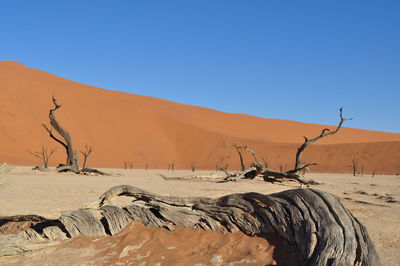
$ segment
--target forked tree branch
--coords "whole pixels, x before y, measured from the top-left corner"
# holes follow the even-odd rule
[[[304,136],[305,141],[304,142],[298,149],[296,156],[295,166],[292,172],[297,172],[305,168],[301,159],[302,154],[307,147],[312,144],[325,137],[336,134],[340,129],[341,129],[342,125],[345,121],[352,120],[352,118],[343,118],[342,112],[343,108],[342,106],[340,109],[340,121],[337,127],[334,131],[331,131],[327,128],[323,129],[320,135],[312,139],[308,139],[308,138]]]

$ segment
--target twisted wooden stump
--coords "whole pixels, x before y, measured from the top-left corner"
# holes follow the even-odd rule
[[[114,187],[104,193],[96,202],[84,209],[68,212],[64,212],[58,220],[50,220],[44,221],[13,237],[0,236],[0,255],[8,255],[35,248],[29,246],[29,240],[40,240],[44,243],[52,244],[50,240],[65,239],[82,235],[89,236],[101,236],[114,235],[123,230],[131,219],[149,226],[173,230],[173,226],[177,226],[224,232],[242,232],[248,235],[261,237],[278,236],[289,247],[293,247],[298,251],[299,265],[379,265],[379,258],[365,228],[338,200],[336,196],[328,193],[312,189],[295,189],[269,195],[264,195],[256,193],[232,194],[216,199],[198,197],[194,198],[185,198],[160,196],[131,186],[124,185]],[[109,204],[114,198],[125,195],[133,198],[132,205],[120,208]],[[14,250],[4,249],[7,244],[14,247]]]

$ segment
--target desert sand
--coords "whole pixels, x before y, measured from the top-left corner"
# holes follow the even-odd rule
[[[179,169],[189,169],[193,162],[198,169],[215,169],[216,165],[229,165],[229,169],[238,169],[240,164],[232,144],[251,146],[261,158],[269,160],[271,168],[277,170],[281,166],[288,169],[294,165],[294,155],[304,136],[313,137],[318,136],[324,127],[334,128],[335,125],[327,126],[275,119],[266,119],[247,115],[226,113],[200,107],[186,105],[155,98],[102,89],[68,80],[37,69],[33,69],[12,61],[0,61],[0,161],[15,165],[26,165],[41,164],[39,160],[28,153],[28,151],[39,151],[43,145],[49,148],[58,147],[54,156],[49,163],[54,166],[66,160],[63,147],[51,140],[42,126],[42,122],[48,124],[48,112],[52,106],[51,97],[55,94],[62,107],[57,113],[57,119],[70,133],[76,150],[82,150],[87,143],[95,149],[90,158],[91,165],[99,167],[123,167],[123,162],[132,161],[136,168],[144,168],[146,162],[153,168],[166,169],[173,160]],[[400,134],[364,130],[351,128],[351,121],[347,121],[340,133],[333,137],[325,138],[313,145],[305,152],[303,157],[306,162],[318,162],[313,170],[320,172],[351,173],[351,158],[356,157],[366,173],[392,174],[400,172],[398,157],[400,153]],[[336,118],[339,123],[339,110],[332,110],[332,119]],[[354,116],[344,106],[344,117]],[[250,163],[247,157],[246,165]]]
[[[214,232],[205,232],[198,229],[187,229],[177,228],[173,234],[163,229],[149,228],[139,224],[132,224],[117,236],[104,238],[81,237],[23,255],[4,258],[0,258],[0,264],[75,264],[79,263],[96,264],[120,264],[129,261],[136,265],[146,262],[146,265],[188,265],[197,263],[204,265],[223,265],[227,263],[235,264],[260,265],[293,263],[295,260],[288,251],[282,255],[279,243],[271,243],[264,239],[248,237],[242,234],[230,234],[224,235]],[[298,187],[298,183],[273,184],[258,180],[242,180],[238,182],[218,183],[201,180],[164,180],[158,174],[162,173],[168,176],[182,176],[192,174],[188,171],[142,170],[104,169],[113,176],[85,176],[68,173],[46,173],[33,171],[28,167],[14,167],[0,187],[0,217],[21,214],[36,214],[55,219],[64,211],[83,207],[97,200],[98,196],[106,190],[115,185],[125,184],[139,187],[162,195],[218,197],[233,193],[253,191],[268,194]],[[315,188],[338,195],[341,201],[366,227],[379,253],[382,265],[397,265],[400,260],[400,176],[377,175],[373,178],[369,175],[354,177],[348,174],[313,174],[305,176],[323,183]],[[126,204],[128,199],[116,199],[114,204],[121,205]],[[196,171],[196,174],[207,174],[211,171]]]

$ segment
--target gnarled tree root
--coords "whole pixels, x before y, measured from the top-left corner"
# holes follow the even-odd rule
[[[178,226],[225,232],[236,232],[240,231],[248,235],[266,237],[268,240],[268,235],[276,235],[288,245],[297,249],[300,260],[300,265],[379,265],[379,258],[365,228],[338,200],[336,196],[328,193],[312,189],[296,189],[268,195],[256,193],[233,194],[216,199],[198,197],[194,198],[186,198],[161,196],[130,186],[122,185],[110,189],[100,196],[99,200],[86,209],[64,212],[58,220],[51,220],[45,221],[17,235],[11,236],[0,236],[0,255],[9,255],[35,248],[30,240],[42,240],[40,245],[52,244],[51,240],[65,239],[82,235],[89,236],[100,236],[113,235],[121,231],[132,220],[143,223],[149,226],[173,230],[173,226]],[[133,197],[132,205],[121,208],[107,204],[114,198],[122,195]]]

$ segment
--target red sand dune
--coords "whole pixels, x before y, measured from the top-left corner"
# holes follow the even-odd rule
[[[48,112],[52,105],[51,98],[54,93],[62,107],[55,115],[63,127],[71,134],[76,150],[82,150],[86,142],[94,147],[94,152],[88,160],[88,166],[123,167],[124,161],[133,161],[135,167],[143,168],[147,160],[151,168],[167,168],[170,161],[175,161],[177,168],[189,168],[193,161],[200,169],[215,169],[216,164],[229,164],[230,169],[239,168],[239,161],[232,144],[250,145],[260,156],[268,159],[272,168],[279,169],[280,164],[289,168],[293,165],[295,151],[303,140],[302,136],[315,137],[326,126],[275,119],[266,119],[247,115],[226,113],[200,107],[186,105],[155,98],[102,89],[64,79],[40,70],[29,68],[19,63],[10,61],[1,61],[0,69],[0,162],[5,161],[10,164],[29,165],[40,164],[39,160],[28,153],[28,150],[39,151],[42,145],[58,148],[50,163],[55,165],[66,160],[63,148],[48,137],[41,124],[48,123]],[[327,138],[311,146],[304,156],[305,161],[319,164],[311,169],[316,172],[350,172],[351,159],[356,155],[366,174],[376,169],[377,173],[392,173],[399,172],[400,134],[344,128],[338,134]],[[248,156],[247,163],[251,163]]]

